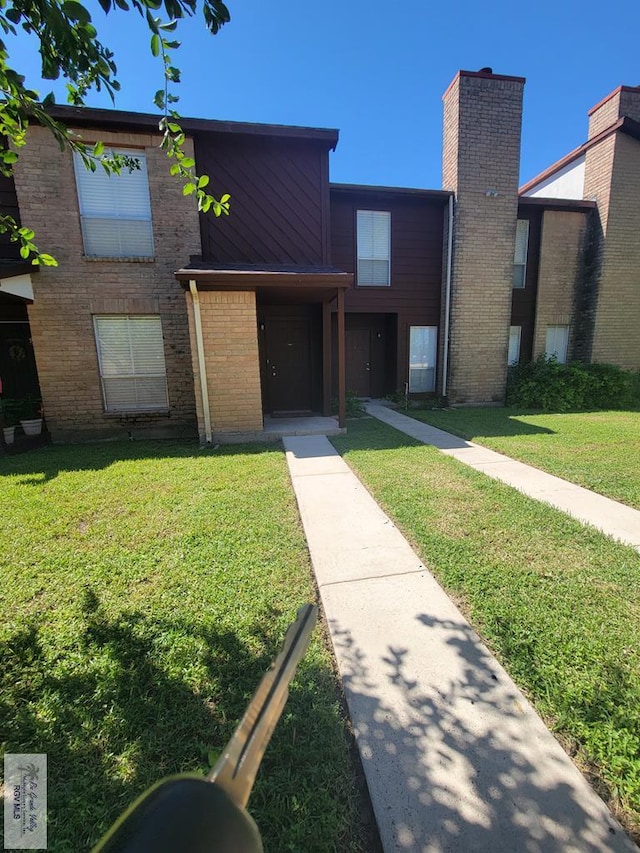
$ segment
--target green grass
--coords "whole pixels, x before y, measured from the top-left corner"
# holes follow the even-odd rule
[[[148,442],[45,449],[0,461],[0,610],[0,727],[7,752],[47,752],[49,772],[49,850],[74,851],[90,847],[132,799],[157,779],[170,773],[207,770],[233,731],[255,687],[280,646],[286,627],[300,605],[315,598],[307,553],[281,450],[271,447],[232,448],[206,453],[189,444]],[[249,806],[269,851],[353,851],[362,849],[346,732],[329,653],[317,630],[264,760]]]
[[[488,447],[640,510],[640,412],[618,411],[559,414],[530,413],[506,408],[466,408],[453,410],[409,411],[412,417]]]
[[[545,718],[578,757],[608,788],[610,797],[623,809],[626,826],[640,828],[640,556],[632,549],[616,543],[550,507],[533,500],[376,421],[366,420],[350,423],[348,435],[331,441],[420,553],[423,560],[462,607],[518,684],[527,692]]]

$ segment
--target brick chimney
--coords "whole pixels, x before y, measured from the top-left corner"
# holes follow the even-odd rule
[[[504,400],[506,381],[508,341],[511,312],[513,267],[517,212],[522,106],[524,78],[493,74],[489,68],[478,72],[459,71],[444,95],[443,188],[455,192],[455,205],[449,358],[448,399],[455,403],[478,403]]]
[[[619,86],[591,109],[589,113],[589,122],[588,139],[592,138],[608,128],[619,119],[626,116],[640,123],[640,87]]]

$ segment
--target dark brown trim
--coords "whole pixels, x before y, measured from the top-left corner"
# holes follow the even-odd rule
[[[518,207],[540,208],[557,210],[582,212],[587,213],[597,207],[597,203],[591,200],[536,197],[531,197],[523,196],[518,199]]]
[[[418,196],[422,198],[446,202],[453,193],[451,191],[414,188],[390,187],[384,186],[333,183],[329,184],[331,193],[369,193],[377,195]]]
[[[223,289],[252,289],[256,287],[269,287],[322,288],[345,289],[351,286],[353,282],[353,273],[307,273],[256,271],[213,270],[196,270],[180,269],[175,274],[176,278],[185,286],[191,279],[203,286],[209,285]]]
[[[442,98],[446,97],[450,90],[460,77],[470,77],[494,80],[517,82],[524,85],[526,82],[526,78],[506,75],[499,75],[482,71],[475,72],[469,71],[461,70],[456,73],[453,79],[444,92]]]
[[[332,384],[331,367],[332,355],[331,324],[331,304],[329,300],[322,303],[322,342],[323,364],[323,416],[327,417],[331,416],[331,388]]]
[[[181,126],[186,133],[206,132],[225,133],[310,139],[324,142],[334,150],[337,144],[339,133],[338,129],[312,128],[308,127],[251,123],[186,117],[179,120]],[[85,107],[54,106],[46,110],[52,117],[82,127],[98,125],[106,129],[135,130],[159,133],[158,125],[160,116],[151,114],[116,110],[101,109]]]
[[[35,265],[27,262],[9,260],[5,261],[0,260],[0,279],[6,279],[22,275],[36,273],[39,271],[39,265]]]
[[[344,290],[338,290],[337,295],[338,368],[338,421],[340,429],[345,426],[346,416],[346,375],[345,352],[345,323],[344,300]]]

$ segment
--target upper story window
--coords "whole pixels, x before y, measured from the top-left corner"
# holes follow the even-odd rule
[[[107,174],[99,164],[95,172],[87,169],[78,155],[74,154],[74,160],[85,255],[101,257],[123,257],[127,258],[152,257],[154,253],[149,187],[145,154],[138,151],[122,151],[117,152],[134,156],[140,168],[130,171],[124,167],[120,174]]]
[[[521,289],[525,287],[526,269],[529,235],[529,221],[518,219],[517,224],[514,259],[513,280],[512,284],[514,288]]]
[[[357,285],[362,286],[390,286],[390,236],[391,216],[390,212],[357,210]]]

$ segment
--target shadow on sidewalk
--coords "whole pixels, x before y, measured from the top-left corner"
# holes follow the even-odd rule
[[[390,701],[380,701],[373,671],[380,669],[354,641],[349,631],[332,621],[332,633],[341,665],[344,685],[382,839],[387,849],[415,851],[462,851],[548,853],[575,851],[627,851],[635,849],[611,818],[591,814],[581,801],[580,790],[561,780],[561,758],[543,742],[527,745],[518,729],[523,713],[518,696],[501,685],[502,673],[465,621],[438,620],[423,613],[415,617],[427,629],[445,631],[460,665],[448,683],[422,689],[412,675],[408,649],[389,646],[383,660]],[[475,707],[465,723],[455,711],[467,702]],[[500,730],[492,730],[488,722],[498,708],[501,720]]]

